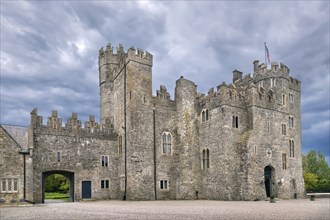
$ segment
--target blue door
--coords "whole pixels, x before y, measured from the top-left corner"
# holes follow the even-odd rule
[[[85,198],[91,198],[91,181],[82,181],[82,196],[83,200]]]

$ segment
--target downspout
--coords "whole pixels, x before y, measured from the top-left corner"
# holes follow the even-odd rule
[[[127,109],[126,102],[127,96],[126,80],[127,82],[126,75],[126,63],[124,60],[124,130],[125,148],[125,188],[123,200],[126,200],[127,198],[127,114]]]
[[[26,157],[24,153],[23,156],[24,160],[23,158],[24,161],[23,162],[24,172],[23,170],[24,174],[24,178],[23,193],[23,197],[25,201],[26,197]]]
[[[153,145],[154,149],[154,188],[155,200],[157,200],[157,181],[156,176],[157,178],[157,172],[156,167],[157,169],[156,158],[156,129],[155,110],[155,106],[153,109],[153,139],[154,147]]]

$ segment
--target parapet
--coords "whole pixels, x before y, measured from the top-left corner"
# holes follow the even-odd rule
[[[141,49],[136,49],[132,47],[128,49],[127,53],[125,53],[124,48],[120,43],[118,47],[117,48],[116,54],[113,49],[110,42],[106,47],[106,50],[103,49],[103,46],[99,51],[99,67],[100,67],[105,64],[109,63],[114,64],[118,64],[121,66],[126,60],[126,63],[132,60],[140,63],[143,64],[152,66],[153,64],[153,58],[152,54],[148,52]]]
[[[64,127],[62,125],[62,119],[58,117],[57,111],[53,110],[51,116],[48,118],[46,127],[42,123],[42,116],[38,115],[36,107],[31,113],[31,125],[35,133],[41,133],[59,135],[67,136],[74,135],[86,136],[113,137],[113,127],[110,123],[110,120],[106,120],[105,124],[99,125],[95,120],[95,118],[92,114],[89,118],[89,121],[85,121],[85,126],[83,129],[81,121],[78,118],[76,113],[72,113],[72,116],[68,120]]]

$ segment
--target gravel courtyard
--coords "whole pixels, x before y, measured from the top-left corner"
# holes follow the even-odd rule
[[[15,220],[21,219],[42,220],[55,219],[53,220],[66,219],[70,220],[81,219],[91,220],[98,219],[300,219],[315,219],[319,220],[324,219],[330,219],[330,198],[323,199],[316,199],[316,201],[309,201],[308,199],[296,200],[283,200],[272,203],[265,201],[250,202],[246,201],[208,201],[204,200],[192,201],[141,201],[137,202],[117,201],[98,201],[65,203],[48,203],[24,207],[20,206],[12,207],[0,206],[0,220],[16,219]]]

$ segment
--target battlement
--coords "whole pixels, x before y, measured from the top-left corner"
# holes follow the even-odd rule
[[[138,62],[142,64],[148,65],[152,66],[153,62],[153,55],[147,51],[145,51],[141,49],[136,49],[132,47],[128,49],[127,53],[125,53],[124,48],[120,43],[118,47],[117,46],[117,50],[115,53],[113,48],[110,42],[106,47],[105,51],[102,46],[100,50],[99,51],[99,67],[102,67],[101,66],[109,63],[114,64],[119,64],[119,68],[124,62],[125,61],[127,63],[131,60]]]
[[[95,118],[92,114],[89,118],[89,121],[86,121],[83,129],[81,120],[78,120],[77,113],[72,113],[72,115],[64,126],[62,126],[62,119],[58,117],[57,111],[53,110],[51,116],[47,120],[47,124],[43,126],[43,116],[38,115],[36,107],[30,114],[31,116],[31,127],[35,133],[48,133],[60,135],[78,135],[80,134],[90,136],[94,136],[105,137],[114,135],[113,130],[113,125],[110,124],[110,120],[106,120],[104,124],[99,125],[95,120]]]

